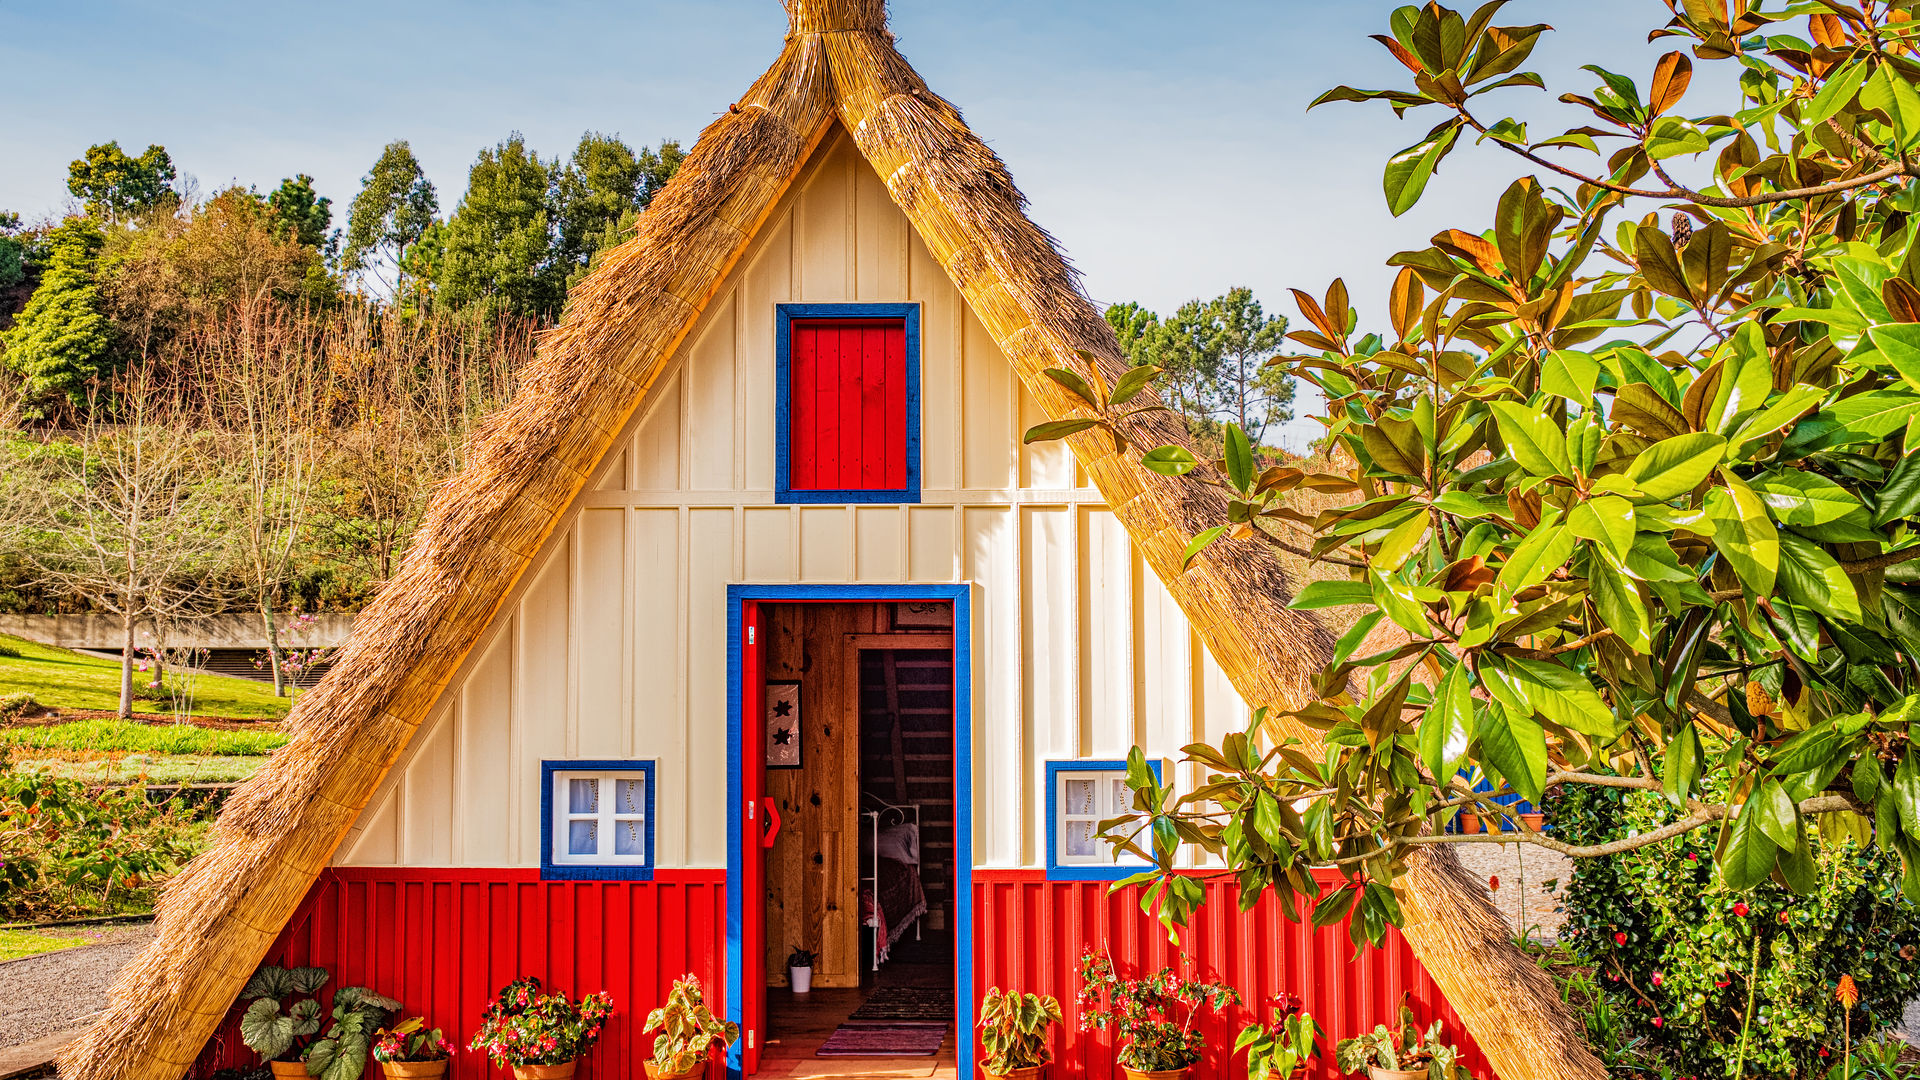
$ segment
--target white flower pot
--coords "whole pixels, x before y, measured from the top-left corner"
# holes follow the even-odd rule
[[[813,968],[809,967],[790,967],[789,971],[791,988],[794,993],[806,993],[810,992],[813,973]]]

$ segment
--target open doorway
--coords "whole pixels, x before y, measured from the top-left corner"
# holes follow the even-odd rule
[[[761,603],[765,792],[780,825],[764,852],[764,933],[761,971],[766,996],[767,1038],[762,1050],[759,1075],[853,1076],[908,1068],[913,1076],[952,1075],[956,1054],[956,933],[957,926],[955,659],[952,603],[929,601]],[[812,955],[811,989],[798,993],[790,964],[796,949]]]

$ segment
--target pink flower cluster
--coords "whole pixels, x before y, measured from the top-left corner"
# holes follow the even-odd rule
[[[610,993],[592,993],[573,1004],[563,992],[541,993],[540,981],[532,976],[509,983],[483,1015],[481,1025],[470,1044],[470,1050],[485,1051],[497,1067],[562,1064],[582,1056],[596,1043],[613,1007]]]

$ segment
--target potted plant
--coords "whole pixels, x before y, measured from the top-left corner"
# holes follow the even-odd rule
[[[453,1049],[445,1040],[439,1028],[425,1029],[423,1017],[412,1017],[392,1028],[379,1032],[372,1049],[372,1056],[382,1067],[383,1074],[391,1080],[430,1080],[446,1075]]]
[[[989,989],[982,1002],[979,1023],[983,1053],[982,1069],[988,1076],[1029,1080],[1037,1077],[1052,1057],[1049,1045],[1049,1027],[1063,1018],[1060,1004],[1055,997],[1002,991],[998,986]]]
[[[587,1053],[597,1041],[612,1009],[611,996],[605,992],[586,995],[576,1005],[563,992],[541,993],[541,980],[530,975],[507,984],[484,1012],[469,1049],[486,1052],[496,1067],[512,1069],[517,1080],[563,1080],[573,1075],[579,1058]]]
[[[318,994],[331,976],[323,967],[284,968],[269,964],[255,971],[239,997],[250,1003],[239,1021],[242,1042],[264,1058],[275,1077],[302,1080],[310,1076],[334,1080],[356,1080],[363,1073],[373,1032],[401,1004],[363,987],[343,987],[334,993],[331,1027],[321,1036],[322,1012]]]
[[[1310,1014],[1303,1011],[1300,999],[1289,992],[1277,995],[1273,1005],[1271,1024],[1252,1023],[1243,1029],[1235,1043],[1235,1051],[1246,1050],[1248,1080],[1287,1080],[1303,1070],[1307,1062],[1317,1055],[1318,1026]]]
[[[817,961],[817,953],[795,945],[786,961],[789,970],[791,990],[795,993],[806,993],[810,992],[813,969]]]
[[[1471,1074],[1458,1064],[1459,1052],[1453,1045],[1440,1043],[1441,1022],[1436,1020],[1422,1033],[1415,1023],[1411,1008],[1404,1001],[1400,1008],[1400,1023],[1397,1032],[1381,1024],[1372,1032],[1337,1042],[1335,1050],[1336,1064],[1344,1074],[1353,1075],[1365,1071],[1371,1080],[1471,1080]]]
[[[704,1069],[714,1050],[723,1051],[740,1037],[737,1024],[718,1019],[705,1004],[700,982],[696,976],[688,974],[673,982],[667,1001],[648,1015],[644,1032],[663,1032],[654,1042],[652,1058],[642,1064],[649,1080],[666,1080],[697,1075]]]
[[[1180,977],[1171,967],[1137,980],[1119,977],[1109,956],[1089,950],[1080,960],[1081,987],[1076,997],[1082,1008],[1081,1029],[1112,1029],[1125,1043],[1115,1056],[1127,1080],[1180,1080],[1203,1055],[1206,1037],[1193,1026],[1202,1009],[1217,1011],[1240,1000],[1236,990],[1220,982]]]

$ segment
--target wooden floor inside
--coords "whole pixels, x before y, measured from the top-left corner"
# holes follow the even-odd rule
[[[950,1027],[938,1055],[891,1058],[816,1057],[815,1053],[827,1037],[863,1002],[870,991],[858,989],[816,989],[802,996],[783,988],[768,988],[769,1037],[762,1053],[759,1077],[860,1078],[935,1078],[939,1080],[957,1080],[957,1048],[955,1031]]]

